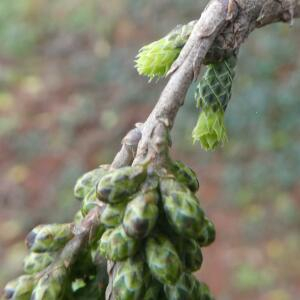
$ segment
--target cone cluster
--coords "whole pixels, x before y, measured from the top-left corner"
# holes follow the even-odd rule
[[[150,166],[135,166],[122,168],[110,172],[99,181],[96,191],[98,199],[107,204],[100,220],[105,227],[105,231],[98,243],[97,252],[108,260],[116,262],[116,270],[113,281],[113,292],[116,300],[166,299],[173,300],[213,299],[204,283],[199,282],[191,273],[201,268],[203,258],[201,248],[209,245],[215,240],[215,231],[213,223],[206,217],[194,193],[199,189],[199,184],[195,173],[181,162],[171,162],[169,167],[163,172],[157,172]]]
[[[24,275],[8,283],[4,291],[4,299],[21,300],[58,300],[79,299],[104,300],[108,281],[106,267],[106,260],[117,262],[113,282],[113,291],[116,300],[150,300],[161,299],[176,300],[213,299],[206,285],[191,275],[201,267],[203,258],[201,248],[209,245],[215,240],[215,229],[213,223],[207,219],[195,195],[199,185],[196,175],[190,168],[178,161],[172,161],[166,169],[156,171],[152,166],[133,166],[110,171],[107,166],[102,166],[82,176],[75,185],[74,194],[82,203],[81,209],[76,215],[73,223],[40,225],[34,228],[27,236],[26,243],[30,253],[24,260]],[[98,225],[94,230],[93,238],[77,257],[72,265],[67,264],[62,252],[67,243],[73,238],[74,227],[93,207],[105,202],[105,207]]]
[[[231,92],[233,80],[235,76],[235,68],[237,59],[234,55],[229,58],[217,63],[208,65],[206,72],[198,84],[195,95],[197,105],[201,110],[198,122],[193,132],[193,137],[194,141],[199,141],[202,147],[206,150],[211,150],[227,141],[227,135],[224,123],[224,113],[227,107],[231,97]]]
[[[75,216],[73,223],[63,224],[49,224],[36,226],[26,237],[26,243],[29,253],[25,258],[23,268],[25,274],[10,282],[5,286],[3,299],[20,300],[57,300],[80,299],[85,300],[89,299],[94,300],[105,299],[105,291],[108,281],[106,269],[106,261],[100,257],[96,250],[98,241],[105,229],[103,225],[98,226],[95,230],[94,239],[89,242],[87,248],[83,249],[76,259],[74,264],[70,266],[66,265],[64,258],[68,258],[67,254],[61,259],[62,251],[66,245],[74,236],[74,228],[76,223],[82,220],[87,213],[100,202],[95,198],[89,196],[96,192],[96,185],[103,176],[107,174],[108,166],[102,166],[83,175],[77,182],[74,189],[74,194],[76,198],[82,201],[82,208]]]

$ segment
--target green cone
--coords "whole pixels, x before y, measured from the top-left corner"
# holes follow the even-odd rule
[[[196,192],[199,188],[199,183],[195,172],[190,168],[183,163],[179,161],[174,161],[172,164],[171,169],[176,179],[177,180],[187,186],[192,192]]]
[[[199,236],[204,224],[204,213],[199,204],[197,199],[189,190],[172,178],[162,178],[160,184],[163,204],[166,215],[169,222],[177,233],[181,235],[193,238],[197,238]]]
[[[161,77],[165,76],[169,69],[180,53],[182,48],[187,41],[193,29],[195,22],[193,21],[185,25],[179,25],[168,34],[168,35],[161,39],[143,47],[139,52],[137,56],[136,63],[135,67],[140,75],[148,76],[151,80],[155,77]]]
[[[208,287],[205,283],[197,281],[197,298],[195,299],[204,300],[214,300],[214,298],[211,293]]]
[[[119,263],[118,269],[115,276],[113,283],[113,287],[114,295],[116,300],[139,300],[144,299],[143,296],[145,288],[145,274],[146,270],[144,262],[141,257],[137,256],[138,257],[131,258]]]
[[[164,288],[165,293],[168,300],[204,300],[203,298],[197,297],[198,293],[198,285],[197,280],[192,274],[188,273],[183,273],[178,280],[175,285],[165,285]]]
[[[120,202],[122,203],[112,204],[107,204],[101,216],[101,223],[105,225],[107,227],[115,227],[121,224],[125,211],[127,203],[125,202]]]
[[[178,279],[180,275],[182,268],[181,262],[179,257],[174,246],[165,236],[161,234],[157,234],[148,238],[146,242],[146,255],[148,266],[152,275],[159,281],[163,284],[174,284]]]
[[[81,210],[80,210],[75,214],[74,218],[74,222],[75,224],[79,224],[84,218],[84,216]]]
[[[175,245],[180,257],[186,271],[190,272],[194,272],[200,269],[203,261],[203,257],[202,253],[201,248],[197,241],[192,239],[180,239]]]
[[[75,185],[74,190],[74,195],[77,199],[82,200],[83,200],[85,196],[89,193],[91,189],[95,188],[96,184],[99,182],[102,177],[108,173],[108,166],[104,165],[105,166],[101,166],[98,168],[93,170],[86,173],[78,179]]]
[[[56,254],[55,252],[36,253],[32,252],[24,259],[24,272],[27,274],[34,274],[39,272],[46,268],[49,265],[55,260]]]
[[[100,240],[98,248],[99,252],[109,260],[116,261],[120,261],[125,259],[131,256],[135,255],[138,250],[139,246],[139,241],[130,237],[125,233],[124,229],[121,225],[113,229],[109,229],[105,231]]]
[[[25,275],[18,277],[18,278],[7,283],[4,289],[4,299],[11,300],[29,300],[31,296],[36,281],[34,277],[30,275]]]
[[[128,197],[137,192],[138,189],[145,179],[147,174],[146,169],[142,166],[135,166],[133,167],[127,167],[121,168],[111,172],[107,175],[102,178],[99,183],[97,187],[97,196],[99,200],[108,203],[114,204],[122,202],[127,201]]]
[[[205,221],[204,226],[197,240],[200,246],[202,247],[206,247],[212,244],[215,240],[216,236],[216,232],[214,224],[207,218],[205,218]]]
[[[161,294],[163,286],[157,281],[154,279],[152,279],[147,287],[143,300],[155,300],[162,299],[158,296]]]
[[[195,96],[197,102],[197,106],[202,109],[196,126],[193,131],[193,138],[194,142],[199,141],[203,149],[208,150],[212,150],[227,141],[227,135],[224,123],[224,113],[231,97],[231,89],[235,73],[234,69],[236,65],[237,59],[235,56],[231,56],[231,57],[221,62],[209,65],[205,74],[198,85]]]
[[[123,226],[127,235],[139,239],[141,239],[145,237],[151,232],[155,225],[158,217],[159,211],[157,204],[159,197],[158,193],[155,191],[150,191],[145,193],[141,193],[132,200],[127,206],[124,217],[123,222]]]
[[[94,208],[100,204],[99,200],[97,198],[96,192],[96,188],[92,188],[88,194],[87,193],[83,200],[82,205],[81,211],[83,216],[85,216]]]
[[[63,300],[66,289],[67,282],[68,276],[66,268],[62,264],[54,267],[51,271],[46,273],[41,277],[33,291],[32,295],[31,300]]]
[[[47,225],[40,225],[36,227],[27,235],[26,239],[26,243],[31,252],[51,252],[56,251],[62,248],[73,236],[72,228],[73,230],[73,224],[49,224]]]

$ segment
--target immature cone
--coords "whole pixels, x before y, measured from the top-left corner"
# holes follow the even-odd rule
[[[197,282],[197,298],[195,299],[211,300],[215,300],[210,291],[207,285],[203,282]]]
[[[113,171],[108,174],[101,179],[97,187],[97,196],[99,200],[108,203],[114,204],[126,201],[128,197],[137,192],[140,186],[144,181],[147,175],[145,167],[141,166],[136,166],[132,167],[124,167]]]
[[[64,294],[66,290],[68,275],[66,268],[62,265],[56,265],[51,271],[47,272],[41,277],[33,291],[31,298],[31,300],[61,300],[65,299]]]
[[[101,166],[98,168],[88,172],[81,176],[77,181],[74,188],[74,196],[79,200],[83,200],[83,199],[96,185],[102,177],[108,173],[108,166],[103,165],[105,166]]]
[[[39,272],[46,268],[49,265],[55,260],[56,254],[55,252],[51,252],[37,253],[31,252],[24,260],[24,272],[27,274],[34,274]]]
[[[200,206],[196,197],[184,186],[178,182],[173,178],[161,178],[160,185],[161,192],[162,196],[162,200],[165,213],[169,222],[177,233],[181,235],[193,238],[198,238],[203,227],[204,221],[204,213]]]
[[[101,254],[109,260],[116,261],[120,261],[125,259],[131,256],[135,255],[139,248],[139,241],[128,236],[124,230],[124,229],[121,225],[113,229],[109,229],[105,231],[101,238],[99,243],[98,250]]]
[[[157,191],[150,191],[145,193],[141,193],[132,200],[127,206],[124,217],[123,222],[123,226],[126,233],[130,236],[139,239],[141,239],[145,237],[151,232],[155,225],[158,217],[159,211],[157,204],[159,197]]]
[[[179,255],[184,266],[184,269],[189,272],[194,272],[200,269],[202,265],[203,259],[202,251],[201,250],[200,246],[196,240],[190,239],[181,239],[176,245]]]
[[[174,246],[164,235],[160,234],[156,234],[148,238],[146,242],[146,257],[148,266],[153,277],[159,281],[164,284],[174,284],[178,279],[180,275],[182,268],[181,262],[179,257]]]
[[[188,273],[183,273],[178,280],[175,285],[165,285],[164,290],[167,297],[167,299],[172,300],[206,300],[205,298],[199,297],[198,296],[198,282],[197,280],[192,274]]]
[[[84,217],[85,216],[91,211],[91,210],[100,205],[100,203],[97,197],[96,190],[97,189],[93,188],[86,194],[83,200],[82,205],[81,211]]]
[[[26,237],[26,243],[31,252],[51,252],[56,251],[62,248],[73,236],[72,228],[73,230],[73,224],[50,224],[46,225],[39,225],[32,230]]]
[[[163,287],[159,282],[152,278],[148,286],[147,287],[145,294],[143,298],[143,300],[153,300],[162,299],[158,296],[164,291],[162,291]]]
[[[18,278],[7,283],[4,289],[4,299],[11,300],[29,300],[36,281],[34,277],[30,275],[24,275],[19,277]]]
[[[197,240],[200,246],[202,247],[206,247],[213,243],[215,240],[216,236],[216,232],[214,224],[207,218],[205,218],[205,222],[202,230]]]
[[[139,74],[147,76],[151,79],[155,77],[162,77],[166,75],[173,63],[176,59],[187,41],[195,25],[195,20],[185,25],[179,25],[168,34],[168,35],[161,39],[143,47],[139,52],[137,56],[136,62],[135,66]]]
[[[196,192],[199,188],[199,181],[198,181],[196,173],[190,168],[183,163],[179,161],[174,161],[171,166],[171,170],[177,180],[188,187],[192,192]]]
[[[118,267],[113,283],[113,287],[114,295],[116,300],[139,300],[144,299],[143,296],[145,289],[145,275],[146,269],[144,261],[141,257],[137,256],[137,257],[127,259],[127,260],[119,263]]]
[[[237,61],[236,56],[231,56],[231,57],[221,62],[209,65],[205,74],[198,85],[195,97],[198,105],[202,110],[197,124],[193,132],[193,137],[194,141],[199,141],[202,147],[206,150],[210,150],[214,149],[219,145],[224,143],[227,139],[226,130],[224,124],[224,113],[231,97],[231,92],[232,84],[235,74],[234,70]]]
[[[125,202],[120,202],[122,203],[112,204],[107,204],[101,215],[101,223],[105,225],[107,227],[115,227],[121,224],[125,211],[127,203]]]

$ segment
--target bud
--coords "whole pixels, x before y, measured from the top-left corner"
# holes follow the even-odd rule
[[[159,211],[157,204],[159,197],[158,193],[155,191],[150,191],[145,193],[141,193],[130,202],[127,206],[124,217],[123,222],[123,226],[126,233],[130,236],[135,238],[140,239],[144,238],[151,232],[155,225],[158,217]]]
[[[41,277],[33,291],[31,298],[31,300],[55,300],[64,299],[64,294],[66,290],[67,280],[68,275],[66,268],[62,265],[57,265],[52,269]]]
[[[115,227],[121,224],[125,211],[127,203],[125,202],[120,202],[122,203],[112,204],[107,204],[101,216],[101,223],[105,225],[107,227]]]
[[[162,290],[162,286],[159,282],[154,279],[152,279],[150,283],[147,287],[143,300],[154,300],[161,299],[160,296],[160,295],[163,291]]]
[[[193,131],[192,135],[194,142],[200,141],[201,147],[205,150],[214,150],[217,146],[222,145],[227,141],[227,134],[226,129],[224,123],[224,111],[213,111],[210,106],[201,111],[197,124]]]
[[[128,259],[124,261],[119,263],[117,271],[113,281],[113,287],[114,295],[116,300],[137,300],[144,299],[143,297],[145,286],[145,281],[144,279],[146,270],[144,262],[142,258],[138,256]]]
[[[64,247],[64,246],[73,236],[72,228],[73,230],[73,224],[49,224],[47,225],[40,225],[36,227],[27,235],[26,240],[27,247],[33,252],[51,252],[59,250]]]
[[[39,272],[46,268],[48,266],[55,260],[56,254],[55,252],[51,252],[37,253],[31,252],[24,260],[24,272],[27,274],[34,274]]]
[[[105,166],[101,166],[98,168],[93,170],[86,173],[78,179],[75,185],[74,190],[74,195],[77,199],[82,200],[83,200],[85,196],[89,193],[91,189],[95,188],[97,183],[98,183],[103,176],[107,174],[108,170],[108,166],[103,165]]]
[[[176,179],[177,180],[188,187],[192,192],[196,192],[199,188],[199,183],[196,175],[194,171],[190,168],[181,162],[179,161],[174,161],[172,164],[171,169]]]
[[[7,283],[4,289],[4,299],[11,300],[25,300],[30,299],[30,297],[36,281],[34,277],[30,275],[25,275],[18,277],[18,278]]]
[[[161,39],[143,47],[139,52],[136,59],[136,63],[135,67],[140,75],[148,76],[151,80],[155,77],[162,77],[166,75],[173,63],[176,59],[180,53],[182,48],[187,41],[193,29],[195,22],[193,21],[186,25],[179,25],[171,31],[168,35]]]
[[[178,280],[175,285],[165,285],[164,288],[165,293],[167,297],[167,299],[178,300],[192,300],[199,299],[203,300],[205,299],[201,297],[197,297],[198,289],[197,279],[191,274],[189,273],[183,273]]]
[[[181,239],[176,241],[176,244],[175,244],[182,262],[186,271],[190,272],[194,272],[200,269],[203,261],[203,257],[200,245],[199,246],[198,242],[192,239]]]
[[[197,297],[196,299],[210,300],[214,300],[214,298],[211,293],[208,287],[205,283],[197,281]]]
[[[100,240],[98,247],[98,251],[109,260],[116,261],[120,261],[125,259],[131,256],[135,255],[138,250],[139,246],[139,241],[130,237],[125,233],[124,229],[121,225],[113,229],[109,229],[105,231]]]
[[[173,244],[163,235],[158,234],[148,238],[146,242],[146,257],[149,269],[152,275],[159,281],[164,284],[174,284],[178,279],[180,275],[182,268],[180,259]]]
[[[137,192],[141,184],[145,180],[147,173],[145,167],[141,166],[135,166],[133,167],[124,167],[113,171],[108,174],[101,179],[97,187],[97,196],[99,200],[104,202],[113,204],[122,202],[127,201],[128,197]]]
[[[216,232],[214,224],[207,218],[205,218],[205,221],[204,226],[197,240],[200,246],[202,247],[206,247],[213,243],[215,240],[216,236]]]
[[[199,141],[203,149],[208,150],[212,150],[227,141],[227,135],[224,123],[224,113],[231,97],[231,90],[233,81],[235,74],[234,70],[237,60],[235,56],[231,56],[231,57],[221,62],[209,65],[205,74],[198,85],[195,96],[197,102],[197,106],[201,108],[201,112],[196,126],[193,131],[193,136],[194,142]]]
[[[196,197],[189,190],[172,178],[163,178],[160,183],[163,204],[166,215],[169,222],[177,233],[181,235],[193,238],[197,238],[199,236],[204,224],[204,213],[200,206]]]
[[[81,210],[80,210],[75,214],[74,219],[74,223],[76,224],[80,224],[80,223],[84,218],[83,214]]]
[[[86,216],[91,210],[97,206],[101,205],[100,204],[99,200],[97,199],[96,190],[94,187],[93,189],[91,189],[89,193],[84,197],[82,204],[81,213],[82,211],[83,216]]]

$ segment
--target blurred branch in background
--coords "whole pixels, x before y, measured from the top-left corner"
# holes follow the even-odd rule
[[[146,81],[138,77],[133,68],[133,60],[137,50],[144,44],[166,33],[175,25],[196,18],[204,5],[197,1],[163,0],[145,1],[103,0],[19,1],[1,0],[0,5],[0,212],[0,258],[2,267],[0,273],[0,286],[19,272],[24,249],[22,236],[36,223],[68,220],[75,210],[71,192],[76,178],[85,171],[104,161],[110,161],[117,150],[120,139],[136,122],[143,120],[150,111],[163,83],[152,83],[148,86]],[[300,72],[300,43],[299,22],[291,29],[284,25],[277,25],[254,32],[242,49],[232,101],[234,105],[228,107],[226,121],[231,142],[216,154],[203,153],[191,143],[191,131],[197,118],[192,97],[188,98],[185,106],[179,115],[175,130],[174,146],[178,158],[189,158],[189,163],[197,168],[202,182],[200,192],[210,201],[203,204],[223,233],[206,256],[202,274],[220,300],[232,299],[293,300],[299,295],[300,266],[297,259],[299,246],[300,164],[300,109],[298,103]],[[218,263],[218,274],[211,273]]]

